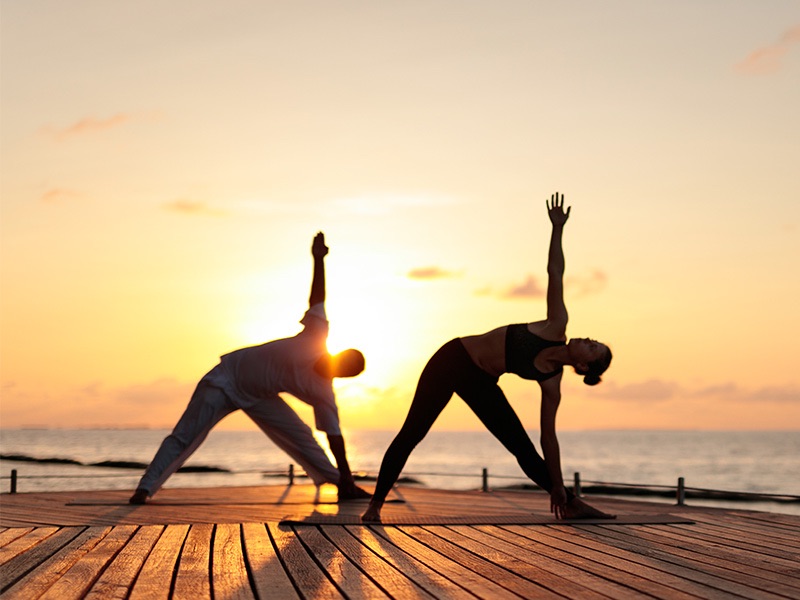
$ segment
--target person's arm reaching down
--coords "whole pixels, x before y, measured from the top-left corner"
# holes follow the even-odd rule
[[[359,499],[361,498],[366,499],[372,497],[369,493],[356,486],[346,455],[345,444],[343,436],[339,435],[328,434],[328,442],[332,453],[336,461],[336,465],[340,473],[340,479],[338,485],[338,492],[339,500]]]
[[[552,486],[550,491],[551,501],[551,511],[558,518],[564,518],[568,496],[564,485],[560,459],[560,449],[556,432],[556,415],[561,398],[560,389],[561,373],[540,383],[542,394],[542,399],[540,419],[541,444],[548,473]]]

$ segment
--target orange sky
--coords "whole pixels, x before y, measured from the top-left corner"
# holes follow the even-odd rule
[[[469,3],[450,1],[335,5],[319,2],[42,2],[2,2],[0,185],[0,427],[172,426],[199,378],[231,349],[297,333],[311,278],[310,242],[323,229],[332,250],[327,262],[331,349],[358,345],[367,355],[367,372],[337,386],[344,426],[396,429],[405,415],[420,370],[444,341],[507,323],[543,319],[548,224],[544,199],[559,189],[573,208],[564,236],[569,334],[606,340],[616,356],[603,384],[591,389],[567,374],[559,420],[560,428],[800,429],[800,383],[797,360],[800,238],[800,146],[800,9],[795,1],[773,1],[768,12],[756,3],[533,2]],[[538,425],[538,386],[506,375],[501,383],[528,427]],[[459,402],[452,402],[436,427],[451,429],[482,427]],[[251,427],[237,415],[225,427]]]

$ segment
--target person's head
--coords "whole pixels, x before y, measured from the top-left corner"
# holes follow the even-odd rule
[[[612,354],[610,348],[604,344],[588,338],[572,338],[568,345],[571,360],[576,373],[584,376],[584,383],[588,385],[595,385],[601,382],[601,376],[608,368],[612,359]]]
[[[348,349],[330,357],[330,372],[332,377],[346,378],[347,377],[355,377],[364,371],[365,365],[365,359],[363,354],[359,351],[355,349]]]

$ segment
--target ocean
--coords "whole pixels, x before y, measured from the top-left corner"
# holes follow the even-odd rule
[[[584,486],[596,482],[675,487],[679,477],[683,477],[687,488],[800,496],[800,432],[600,430],[559,432],[564,478],[570,486],[577,471]],[[107,489],[134,489],[143,467],[125,468],[90,465],[107,461],[147,464],[169,431],[156,429],[0,429],[0,492],[9,492],[11,469],[17,469],[19,492]],[[487,468],[490,487],[496,488],[528,482],[513,458],[487,431],[433,431],[426,437],[411,456],[403,473],[428,487],[446,489],[480,489],[483,468]],[[214,430],[186,466],[220,468],[225,472],[176,473],[164,487],[200,487],[265,485],[287,481],[269,472],[286,472],[291,460],[259,431]],[[345,431],[349,461],[354,471],[376,476],[384,453],[395,432],[388,431]],[[800,515],[800,503],[691,500],[686,503],[713,505]],[[71,460],[75,463],[45,462],[50,459]],[[529,432],[538,449],[538,432]],[[674,499],[642,499],[647,501],[674,502]],[[365,480],[363,487],[370,490],[373,482]]]

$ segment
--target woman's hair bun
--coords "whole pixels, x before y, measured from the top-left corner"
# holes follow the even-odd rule
[[[587,374],[583,380],[586,385],[592,386],[596,385],[601,382],[601,376],[592,374]]]

